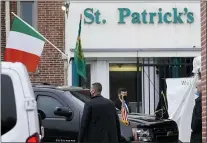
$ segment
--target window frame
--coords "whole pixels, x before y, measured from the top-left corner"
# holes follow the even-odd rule
[[[32,16],[33,22],[31,26],[35,28],[36,30],[38,26],[38,6],[37,1],[27,1],[30,2],[34,2],[33,7]],[[26,1],[17,1],[17,14],[20,18],[21,17],[20,12],[21,14],[21,4],[19,3],[24,2]]]
[[[35,28],[37,31],[38,29],[38,5],[37,1],[27,1],[30,2],[34,2],[33,7],[32,18],[33,16],[32,20],[33,18],[33,22],[31,26]],[[20,16],[21,10],[21,4],[19,3],[24,2],[26,1],[17,1],[17,14],[21,19],[21,14]],[[29,75],[38,75],[39,73],[39,68],[38,67],[40,66],[37,66],[36,70],[33,74],[33,72],[29,72]]]
[[[90,95],[90,90],[83,90],[81,91],[68,91],[71,95],[84,103],[88,103],[86,102],[90,101],[91,97],[90,99],[90,96],[82,93],[80,92],[88,92]],[[85,98],[80,98],[81,96]],[[85,100],[86,98],[87,100],[88,101]]]

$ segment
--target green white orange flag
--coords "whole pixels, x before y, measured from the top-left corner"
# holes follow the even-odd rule
[[[20,62],[24,64],[29,72],[35,72],[41,56],[44,46],[45,42],[45,38],[37,31],[23,20],[16,16],[15,15],[13,22],[8,38],[7,44],[5,50],[4,60],[10,62]]]

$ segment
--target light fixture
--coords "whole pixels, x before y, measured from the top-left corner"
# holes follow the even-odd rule
[[[117,64],[117,65],[120,69],[123,65],[124,64]]]
[[[61,7],[64,12],[66,10],[66,6],[64,5]]]
[[[66,2],[61,8],[62,8],[62,10],[66,12],[67,18],[68,16],[69,10],[70,2]]]

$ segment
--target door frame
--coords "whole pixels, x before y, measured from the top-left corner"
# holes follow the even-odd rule
[[[126,64],[137,64],[137,62],[136,58],[132,58],[134,59],[130,58],[131,59],[126,58],[120,58],[120,60],[114,60],[112,59],[108,61],[109,67],[109,72],[108,70],[109,74],[109,79],[108,77],[109,81],[109,86],[108,84],[109,88],[108,86],[109,92],[110,95],[110,64],[117,64],[121,63]],[[137,95],[136,96],[137,100],[139,100],[140,97],[138,97],[139,91],[138,93],[138,88],[137,90],[137,94],[136,92]],[[139,101],[136,101],[137,103],[137,109],[138,111],[140,107],[138,107],[139,105]],[[144,100],[143,102],[143,97],[141,97],[141,101],[143,104]],[[140,88],[142,91],[142,84]],[[110,96],[109,97],[110,99]]]

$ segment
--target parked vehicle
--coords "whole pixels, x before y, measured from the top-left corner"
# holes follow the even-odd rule
[[[43,129],[39,125],[40,119],[40,115],[38,118],[37,106],[34,94],[30,80],[26,69],[24,65],[19,63],[2,62],[1,67],[2,68],[1,73],[1,142],[24,142],[29,143],[34,142],[38,143],[41,139],[41,128],[43,132]]]
[[[84,102],[85,103],[90,100],[90,92],[88,89],[84,89],[76,87],[60,87],[45,85],[34,85],[33,87],[36,97],[39,111],[40,109],[44,113],[46,117],[43,121],[43,125],[45,129],[45,136],[43,141],[48,142],[77,142],[78,134],[82,115],[84,106]],[[177,125],[174,121],[170,120],[165,120],[157,119],[153,116],[137,114],[136,113],[132,113],[128,115],[130,123],[130,125],[126,126],[121,123],[121,130],[123,141],[153,142],[166,142],[164,143],[177,142],[178,140],[178,130]],[[118,109],[117,111],[120,116],[120,112]]]

